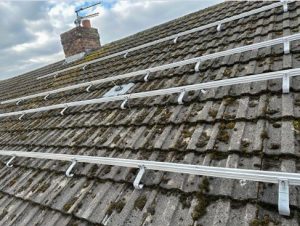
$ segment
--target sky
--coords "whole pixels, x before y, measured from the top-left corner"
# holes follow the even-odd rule
[[[60,41],[60,34],[74,27],[75,14],[74,10],[95,2],[95,0],[87,1],[80,0],[74,1],[68,0],[30,1],[26,0],[20,1],[12,1],[0,0],[0,79],[5,79],[14,76],[22,74],[29,71],[64,59],[63,50]],[[101,5],[88,10],[87,13],[100,12],[99,16],[92,19],[92,26],[98,29],[102,45],[133,34],[187,14],[221,2],[224,0],[101,0]]]

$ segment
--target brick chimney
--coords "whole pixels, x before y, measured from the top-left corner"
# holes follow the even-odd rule
[[[99,34],[97,29],[96,28],[92,28],[89,20],[83,20],[82,22],[82,26],[79,26],[72,29],[60,35],[61,39],[61,41],[65,55],[66,58],[77,55],[81,55],[85,53],[89,52],[93,50],[98,49],[101,47]]]

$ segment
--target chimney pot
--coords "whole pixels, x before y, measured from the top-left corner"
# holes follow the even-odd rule
[[[91,24],[90,20],[83,20],[82,22],[82,26],[85,28],[91,28]]]

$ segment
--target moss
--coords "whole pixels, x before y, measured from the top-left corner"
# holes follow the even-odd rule
[[[66,203],[63,207],[63,210],[66,212],[71,208],[78,199],[78,197],[74,197]]]
[[[135,200],[134,207],[136,209],[140,209],[138,210],[142,211],[147,201],[147,199],[146,195],[142,195],[140,196]]]
[[[117,143],[121,138],[121,136],[119,134],[115,136],[112,142],[113,143]]]
[[[261,138],[264,139],[269,139],[269,136],[267,131],[265,129],[261,134]]]
[[[295,129],[300,132],[300,120],[298,119],[299,120],[294,120],[293,123],[294,129]]]
[[[224,71],[223,76],[225,77],[229,77],[231,75],[232,71],[230,68],[226,68]]]
[[[37,191],[38,193],[42,193],[46,191],[49,187],[51,184],[50,183],[46,183],[42,185]]]
[[[188,194],[181,194],[179,198],[179,202],[182,204],[182,208],[184,209],[186,208],[190,208],[192,199],[192,196]]]
[[[196,147],[201,148],[207,145],[207,143],[210,138],[210,135],[209,137],[205,131],[201,137],[200,137],[198,142],[196,143]]]
[[[250,143],[251,142],[247,139],[243,139],[245,140],[242,140],[241,144],[242,148],[242,151],[246,152],[248,147],[249,147]]]
[[[120,213],[124,207],[125,205],[125,200],[123,199],[115,202],[112,202],[107,210],[106,214],[109,215],[110,215],[114,212],[112,211],[117,211],[115,212]]]
[[[229,97],[224,100],[224,105],[226,106],[230,105],[234,103],[235,99],[231,97]]]
[[[232,122],[225,123],[221,123],[219,127],[219,129],[223,130],[226,129],[233,129],[235,126],[235,122],[231,121]]]
[[[279,112],[279,110],[272,109],[268,109],[264,112],[269,115],[273,115]]]
[[[202,180],[202,184],[199,185],[199,187],[200,191],[205,192],[209,192],[210,188],[209,190],[209,182],[208,178],[204,176]]]
[[[210,109],[208,113],[208,115],[212,117],[212,118],[216,118],[218,111],[214,109]]]
[[[264,226],[275,225],[279,225],[279,222],[276,222],[270,219],[271,218],[267,215],[266,215],[262,218],[264,219],[259,219],[257,218],[251,221],[249,225],[250,226]]]
[[[300,99],[295,99],[294,104],[296,106],[300,106]]]
[[[230,137],[228,132],[224,130],[220,130],[217,136],[217,139],[222,142],[228,144],[229,139]]]
[[[208,201],[204,195],[203,196],[202,192],[198,192],[196,196],[197,200],[197,203],[192,213],[192,217],[194,221],[196,221],[202,217],[206,212],[206,208],[208,205]]]
[[[192,217],[194,221],[196,221],[206,213],[206,208],[208,205],[208,201],[204,194],[202,193],[207,192],[209,192],[209,182],[207,178],[208,177],[203,177],[202,183],[199,186],[199,190],[196,195],[197,201],[197,203],[192,213]]]
[[[242,140],[242,147],[246,147],[245,148],[249,146],[250,145],[250,141],[246,140]]]
[[[154,215],[155,213],[155,207],[156,206],[152,205],[147,208],[147,211],[150,215]]]
[[[281,124],[277,122],[275,123],[274,123],[271,125],[275,128],[280,128],[281,126]]]
[[[189,131],[188,129],[184,129],[182,132],[182,137],[185,138],[190,138],[192,136],[193,132]]]
[[[163,122],[167,121],[170,117],[172,114],[172,112],[167,108],[165,108],[161,115],[160,120]]]
[[[281,148],[280,147],[280,145],[276,143],[271,143],[271,147],[270,148],[274,150],[277,149]]]

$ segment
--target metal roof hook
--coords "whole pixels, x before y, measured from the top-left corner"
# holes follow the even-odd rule
[[[199,91],[203,94],[206,94],[207,92],[207,90],[203,89],[202,89]]]
[[[124,109],[122,110],[126,109],[126,105],[128,101],[128,97],[126,97],[124,101],[123,101],[121,105],[121,109]]]
[[[16,104],[17,105],[18,105],[24,100],[21,99],[17,101]]]
[[[66,107],[59,113],[63,116],[65,111],[67,110],[68,106],[66,104]]]
[[[178,98],[178,104],[181,104],[179,105],[183,104],[183,98],[186,92],[184,89],[183,89],[180,94]]]
[[[144,81],[146,82],[150,81],[149,80],[150,71],[148,71],[146,75],[144,77]]]
[[[123,57],[126,58],[127,58],[127,56],[129,52],[126,52]]]
[[[44,98],[45,102],[50,95],[51,94],[49,94],[47,94]]]
[[[288,74],[287,73],[283,75],[282,82],[282,87],[283,93],[289,93],[290,85],[290,79]]]
[[[239,181],[240,184],[243,188],[247,183],[247,181],[243,179]]]
[[[281,0],[281,1],[283,5],[283,10],[284,12],[288,12],[288,1],[286,0]]]
[[[173,43],[176,44],[178,40],[179,37],[178,36],[174,39]]]
[[[222,29],[222,24],[220,24],[222,23],[218,24],[217,29],[217,30],[219,33]]]
[[[288,39],[284,39],[284,43],[283,41],[284,47],[284,54],[289,54],[290,52],[290,43]]]
[[[6,163],[6,166],[10,168],[14,166],[10,163],[15,159],[15,157],[17,156],[13,155],[10,160]]]
[[[59,73],[55,73],[53,77],[56,78],[57,78],[58,74]]]
[[[142,164],[142,166],[139,166],[139,171],[135,179],[133,184],[135,189],[139,189],[138,190],[143,188],[144,185],[141,183],[140,182],[145,172],[145,168]]]
[[[82,68],[84,71],[88,65],[89,64],[85,64]]]
[[[90,92],[90,88],[94,85],[90,84],[86,89],[87,92]]]
[[[289,200],[289,183],[287,179],[279,179],[279,183],[278,200],[278,210],[281,215],[289,216],[290,215]]]
[[[194,72],[199,72],[201,61],[199,60],[196,64],[194,70],[196,71]]]
[[[71,174],[72,169],[73,169],[77,162],[76,159],[73,159],[71,164],[67,170],[65,174],[67,177],[73,177],[74,175],[75,174]]]
[[[25,115],[25,113],[24,113],[17,119],[21,120],[22,120],[22,119]]]

